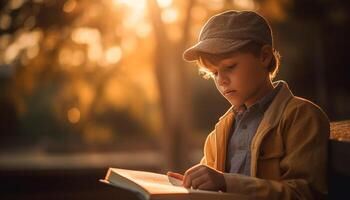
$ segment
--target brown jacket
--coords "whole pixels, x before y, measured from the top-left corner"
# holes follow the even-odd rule
[[[307,100],[294,96],[284,81],[279,81],[283,85],[265,113],[263,118],[251,143],[251,177],[232,173],[224,173],[224,177],[227,185],[227,192],[239,193],[247,195],[253,199],[323,199],[327,194],[327,146],[330,129],[329,121],[325,113],[315,104]],[[231,107],[219,120],[214,129],[207,137],[204,148],[204,156],[199,164],[207,165],[223,172],[225,168],[226,148],[229,133],[232,121],[235,117]],[[276,85],[277,81],[272,84]]]

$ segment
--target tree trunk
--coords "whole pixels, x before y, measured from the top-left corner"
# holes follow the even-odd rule
[[[189,21],[191,9],[193,5],[193,1],[189,1],[187,11],[187,20],[185,20],[184,27],[183,39],[178,43],[174,43],[170,41],[165,31],[165,26],[161,20],[161,10],[155,0],[149,0],[149,9],[153,25],[155,32],[156,44],[154,60],[156,68],[156,73],[160,94],[163,120],[162,141],[162,146],[164,151],[165,161],[164,169],[169,170],[169,169],[181,171],[188,167],[189,157],[189,134],[191,134],[191,121],[192,115],[190,103],[190,88],[188,82],[186,70],[182,58],[182,52],[187,41],[190,23]]]

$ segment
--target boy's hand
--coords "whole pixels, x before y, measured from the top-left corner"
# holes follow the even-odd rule
[[[219,191],[219,190],[224,191],[226,191],[226,183],[222,172],[216,170],[205,165],[195,165],[186,171],[184,175],[178,174],[179,173],[168,172],[167,175],[178,179],[183,180],[183,186],[187,188],[190,188],[206,190]]]
[[[169,176],[177,179],[183,181],[183,175],[178,173],[172,172],[167,172],[167,176]]]

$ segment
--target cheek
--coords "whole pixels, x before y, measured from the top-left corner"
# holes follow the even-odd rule
[[[250,67],[248,66],[243,66],[243,64],[239,70],[238,69],[234,80],[236,86],[240,88],[236,88],[239,89],[244,90],[251,82],[252,77],[252,73]]]
[[[248,63],[240,69],[236,75],[235,83],[238,88],[236,89],[240,89],[242,93],[249,93],[254,87],[255,89],[256,84],[259,84],[260,82],[261,76],[262,78],[261,73],[254,63]]]

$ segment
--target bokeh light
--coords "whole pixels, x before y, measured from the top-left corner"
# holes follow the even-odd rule
[[[67,115],[69,122],[74,124],[79,122],[81,114],[80,116],[80,112],[78,108],[74,107],[73,108],[69,109],[67,113]]]

